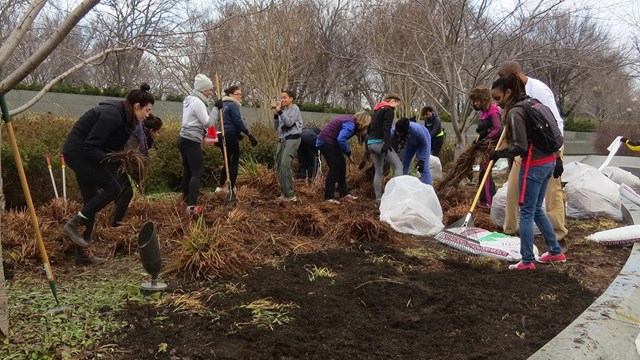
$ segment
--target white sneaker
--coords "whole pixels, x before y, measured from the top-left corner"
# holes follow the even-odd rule
[[[350,200],[356,200],[359,198],[350,194],[346,194],[348,195],[344,196],[345,199]]]
[[[328,199],[324,201],[327,203],[336,204],[340,204],[340,202],[338,200],[334,199]]]
[[[285,199],[288,201],[293,202],[294,202],[294,203],[298,201],[297,197],[295,195],[293,196]]]
[[[216,187],[215,191],[213,192],[216,193],[225,192],[227,189],[224,187]]]

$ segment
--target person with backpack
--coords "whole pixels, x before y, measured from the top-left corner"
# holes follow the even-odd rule
[[[233,193],[235,193],[235,186],[239,168],[240,148],[240,141],[243,139],[242,134],[246,135],[253,147],[257,146],[258,142],[254,135],[252,135],[242,119],[240,111],[242,95],[242,89],[237,85],[233,85],[224,90],[225,96],[222,97],[222,117],[223,123],[220,122],[220,109],[214,108],[209,115],[210,119],[218,123],[218,128],[221,132],[224,126],[224,141],[218,141],[217,145],[224,151],[222,145],[226,146],[227,160],[229,168],[229,180],[227,177],[227,170],[224,163],[220,172],[218,184],[215,193],[225,191],[224,185],[228,180]]]
[[[626,144],[629,149],[633,151],[640,152],[640,141],[636,141],[630,140],[625,137],[623,137],[619,140],[623,143]]]
[[[432,178],[429,166],[431,142],[430,134],[425,127],[418,124],[405,117],[398,119],[392,131],[392,137],[398,141],[398,149],[403,155],[402,161],[403,167],[403,175],[409,174],[409,168],[415,156],[417,160],[416,169],[420,175],[420,181],[425,184],[432,185]]]
[[[531,115],[525,110],[527,98],[522,81],[514,76],[497,79],[492,85],[491,90],[492,98],[504,109],[506,138],[507,145],[489,153],[489,158],[494,161],[500,158],[513,158],[520,155],[524,164],[519,173],[520,235],[521,242],[520,251],[522,258],[521,262],[508,266],[513,270],[535,270],[534,261],[545,263],[566,262],[566,257],[562,251],[550,221],[542,206],[548,182],[556,171],[556,162],[559,152],[550,152],[541,148],[532,134],[532,122]],[[534,221],[543,236],[548,250],[536,260],[533,252],[534,231]],[[553,119],[553,115],[547,107],[542,106],[536,110]]]
[[[438,157],[440,152],[443,145],[446,134],[442,126],[441,121],[438,115],[431,106],[425,106],[421,111],[421,115],[424,119],[425,127],[429,130],[431,142],[431,155]]]
[[[505,77],[513,76],[519,79],[525,86],[525,91],[527,95],[538,100],[552,111],[561,135],[563,135],[564,126],[564,122],[558,110],[553,92],[546,84],[539,80],[525,75],[517,61],[509,60],[502,63],[498,70],[498,77]],[[565,198],[561,182],[561,175],[563,171],[562,162],[562,150],[557,159],[558,167],[556,170],[557,177],[553,177],[548,183],[548,188],[546,192],[545,205],[547,214],[551,220],[557,239],[562,240],[567,236],[568,232],[565,222]],[[521,157],[515,157],[511,165],[508,180],[508,187],[505,208],[505,217],[503,225],[503,231],[507,234],[514,235],[518,233],[518,228],[517,215],[518,207],[517,203],[518,195],[517,187],[519,170],[521,166]]]
[[[478,149],[485,144],[489,144],[491,150],[495,149],[495,146],[502,132],[501,111],[499,107],[492,103],[490,89],[483,87],[476,87],[470,92],[469,97],[472,103],[472,107],[479,112],[479,118],[476,130],[478,137],[473,143],[474,149]],[[478,207],[488,209],[491,207],[492,199],[496,192],[495,185],[490,169],[488,169],[488,161],[480,164],[478,183],[482,180],[486,171],[490,171],[480,197]]]

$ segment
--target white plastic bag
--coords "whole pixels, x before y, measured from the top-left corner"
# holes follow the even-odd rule
[[[520,252],[520,238],[475,227],[454,227],[448,229],[437,236],[437,240],[444,244],[465,252],[476,255],[488,256],[512,262],[516,262],[522,259]],[[533,249],[535,257],[538,257],[538,250],[535,244]]]
[[[625,184],[621,184],[619,188],[619,192],[621,197],[626,199],[638,206],[640,206],[640,195],[631,188]]]
[[[578,179],[568,183],[565,187],[565,191],[567,195],[567,217],[581,219],[600,217],[606,217],[618,221],[622,221],[622,216],[620,196],[618,188],[619,186],[609,179],[596,169],[586,169]]]
[[[394,230],[403,233],[424,236],[431,236],[436,234],[444,228],[442,221],[443,217],[442,209],[434,189],[431,185],[423,184],[417,177],[406,175],[393,177],[387,184],[379,206],[380,214],[380,220],[389,223]]]
[[[492,198],[492,202],[490,212],[490,217],[494,224],[501,227],[504,225],[506,203],[508,183],[506,181],[503,186],[497,190],[495,194]]]
[[[581,178],[582,174],[586,171],[591,169],[598,170],[594,167],[577,161],[573,161],[566,164],[564,164],[564,171],[561,178],[562,182],[570,183],[575,181]]]
[[[442,179],[443,175],[441,162],[439,158],[436,156],[431,155],[429,158],[429,166],[433,181],[434,180]]]
[[[640,225],[631,225],[624,227],[613,229],[597,232],[588,236],[587,235],[587,239],[592,240],[604,245],[613,245],[622,246],[632,244],[635,242],[640,242]]]
[[[630,172],[625,170],[618,167],[608,166],[601,170],[603,174],[617,184],[625,184],[636,192],[640,192],[640,178]]]

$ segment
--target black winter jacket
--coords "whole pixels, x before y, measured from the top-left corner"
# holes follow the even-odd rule
[[[71,157],[79,159],[84,159],[96,163],[102,162],[109,153],[116,152],[123,149],[134,128],[135,122],[130,118],[122,101],[113,100],[99,103],[97,106],[88,111],[80,117],[71,130],[63,146],[63,153],[65,157]]]
[[[394,108],[385,105],[379,106],[384,103],[380,103],[374,107],[374,111],[371,122],[369,126],[368,133],[368,139],[381,139],[385,141],[383,142],[391,147],[391,129],[393,124],[394,114]]]

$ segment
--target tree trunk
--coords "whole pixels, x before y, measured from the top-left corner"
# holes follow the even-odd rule
[[[4,269],[2,251],[2,232],[0,232],[0,339],[8,337],[9,324],[8,317],[8,301],[6,289],[5,284]],[[4,212],[4,208],[5,204],[2,183],[2,177],[0,176],[0,229],[2,226],[2,213]],[[0,175],[1,171],[2,166],[0,161]],[[1,136],[1,130],[0,133]]]

